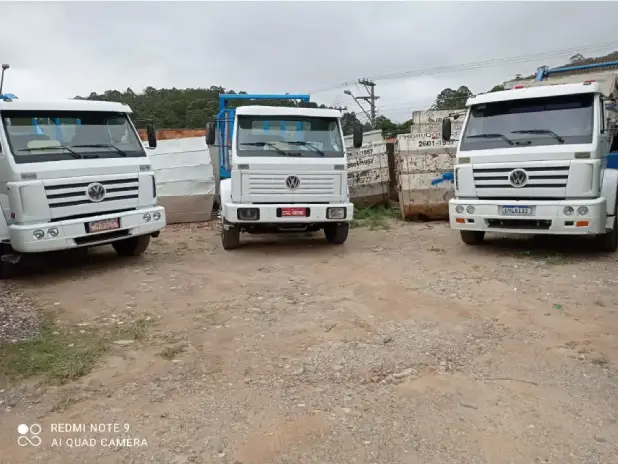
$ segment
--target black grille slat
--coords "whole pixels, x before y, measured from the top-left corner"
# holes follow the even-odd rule
[[[78,237],[73,239],[77,245],[94,244],[98,242],[102,242],[113,239],[129,236],[129,230],[116,230],[114,231],[100,233]]]
[[[45,186],[45,190],[56,190],[74,188],[86,187],[94,182],[89,182],[83,183],[67,184],[58,185],[50,186]],[[138,178],[130,178],[126,179],[116,179],[110,180],[98,181],[99,184],[105,185],[124,184],[129,183],[138,182]]]
[[[552,224],[552,220],[526,219],[487,219],[488,227],[495,229],[514,229],[537,230],[546,230],[550,228]]]
[[[68,192],[70,193],[54,194],[48,194],[47,197],[48,199],[69,198],[69,197],[84,196],[84,192]],[[138,186],[134,187],[125,187],[111,188],[105,190],[108,192],[129,192],[138,190]]]
[[[566,186],[566,182],[565,184],[528,184],[522,187],[517,187],[518,190],[521,190],[537,188],[562,188]],[[477,189],[500,188],[515,188],[509,183],[507,184],[491,184],[477,185],[476,187]]]
[[[86,199],[82,200],[68,202],[56,203],[50,205],[50,208],[64,207],[71,206],[75,206],[85,204],[93,204],[92,200]],[[138,199],[138,194],[134,195],[128,195],[112,197],[108,197],[101,201],[95,204],[100,204],[113,201],[132,199]]]
[[[538,180],[559,179],[568,180],[568,175],[564,175],[560,174],[561,175],[549,175],[533,176],[529,176],[529,180]],[[494,176],[488,177],[474,176],[474,180],[508,180],[507,176]]]
[[[473,168],[473,172],[486,173],[501,172],[508,173],[516,169],[522,169],[528,172],[556,171],[568,171],[570,166],[556,166],[554,167],[520,167],[498,168]]]

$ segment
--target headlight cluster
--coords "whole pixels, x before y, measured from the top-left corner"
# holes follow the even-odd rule
[[[464,211],[464,210],[469,214],[474,214],[475,212],[475,207],[471,205],[465,206],[465,207],[462,205],[457,205],[455,209],[458,214],[462,214]]]
[[[161,214],[159,212],[155,212],[151,214],[149,213],[145,213],[143,216],[143,221],[147,223],[151,222],[151,220],[157,221],[161,218]]]
[[[47,237],[48,238],[53,238],[51,239],[58,237],[59,233],[59,229],[55,227],[51,227],[46,230],[40,229],[33,231],[33,237],[37,240],[41,240]]]
[[[584,206],[579,206],[576,211],[575,208],[571,206],[565,206],[563,209],[563,214],[566,216],[573,216],[577,210],[577,215],[582,216],[588,215],[589,211],[588,207]]]

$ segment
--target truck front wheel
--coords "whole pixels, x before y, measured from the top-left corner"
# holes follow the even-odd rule
[[[595,237],[597,248],[601,251],[610,253],[614,253],[618,248],[618,223],[617,216],[614,216],[613,225],[613,229],[609,232]]]
[[[349,223],[343,223],[341,224],[328,224],[324,227],[324,231],[326,239],[330,244],[343,244],[346,240],[348,236],[349,230]]]
[[[141,235],[117,241],[112,243],[112,245],[117,254],[121,256],[138,256],[142,254],[147,248],[150,242],[150,235]]]
[[[225,250],[230,250],[238,248],[240,244],[240,228],[236,225],[234,225],[222,219],[221,229],[221,233],[222,245]]]
[[[481,231],[460,231],[461,238],[464,243],[468,245],[478,245],[484,242],[484,238],[485,232]]]

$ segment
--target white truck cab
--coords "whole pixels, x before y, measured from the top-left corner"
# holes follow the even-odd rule
[[[235,109],[230,150],[231,177],[220,181],[220,189],[223,247],[228,250],[239,246],[241,232],[254,233],[274,233],[324,230],[326,239],[334,245],[346,242],[350,223],[353,218],[354,207],[350,200],[347,179],[346,153],[341,122],[341,112],[337,110],[292,107],[242,106]],[[359,126],[355,129],[354,146],[362,145],[362,131]],[[207,134],[207,144],[215,144],[215,131],[211,125]]]
[[[0,96],[0,264],[0,272],[10,262],[15,263],[23,253],[45,252],[107,244],[112,244],[119,255],[139,255],[146,249],[151,238],[166,226],[165,209],[157,205],[156,183],[147,152],[129,116],[131,109],[122,103],[78,100],[46,101],[28,101]],[[156,133],[150,124],[147,129],[150,147],[156,147]]]
[[[607,154],[617,149],[615,92],[616,75],[611,73],[604,81],[598,82],[571,76],[568,80],[516,84],[512,89],[474,96],[467,101],[467,110],[457,149],[454,171],[455,198],[449,201],[450,227],[460,231],[463,242],[473,245],[482,242],[486,232],[526,234],[584,235],[595,236],[600,249],[614,252],[618,245],[616,202],[618,186],[618,171]],[[451,122],[448,118],[443,121],[443,139],[450,140]]]

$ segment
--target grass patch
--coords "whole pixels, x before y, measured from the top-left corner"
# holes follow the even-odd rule
[[[0,343],[0,377],[16,380],[28,377],[40,377],[43,381],[55,384],[63,384],[80,378],[90,373],[104,354],[112,348],[114,340],[124,339],[141,340],[145,338],[147,334],[149,323],[144,320],[139,320],[125,328],[117,327],[111,330],[88,330],[83,333],[79,330],[62,327],[54,323],[50,318],[43,321],[36,336],[30,340],[13,344],[9,343]]]
[[[382,205],[377,206],[373,206],[359,209],[355,209],[354,218],[351,224],[352,227],[367,227],[371,230],[382,229],[390,229],[390,220],[397,219],[400,217],[400,213],[398,209],[391,207],[386,207]]]
[[[185,351],[185,347],[181,345],[177,345],[173,346],[168,346],[163,349],[159,354],[159,355],[165,359],[170,360],[174,359],[177,356]]]

